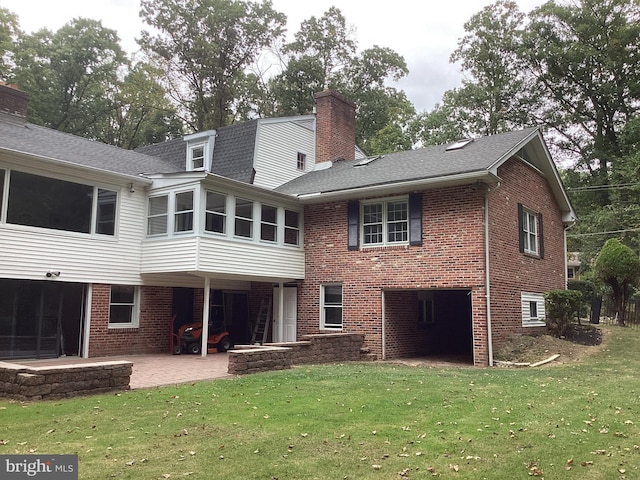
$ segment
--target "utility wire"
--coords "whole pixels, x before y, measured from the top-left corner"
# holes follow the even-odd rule
[[[630,229],[627,229],[612,231],[597,232],[585,233],[567,234],[567,237],[571,237],[592,236],[610,234],[620,233],[635,232],[640,231],[640,228],[634,228]]]

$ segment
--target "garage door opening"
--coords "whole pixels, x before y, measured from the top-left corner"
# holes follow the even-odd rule
[[[385,327],[384,350],[386,359],[421,357],[435,357],[473,364],[472,303],[470,289],[445,289],[443,290],[389,290],[384,292],[384,315]]]

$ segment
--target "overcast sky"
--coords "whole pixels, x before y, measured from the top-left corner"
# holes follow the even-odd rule
[[[459,67],[449,63],[449,57],[464,32],[463,25],[472,15],[487,5],[492,4],[493,0],[327,0],[273,0],[274,8],[287,16],[289,36],[297,31],[302,21],[313,16],[319,17],[332,6],[339,8],[349,24],[355,28],[359,49],[365,49],[375,45],[391,48],[404,57],[411,73],[395,86],[404,90],[418,111],[430,110],[441,98],[445,91],[459,86],[461,79]],[[76,16],[102,20],[102,25],[118,32],[123,48],[130,52],[137,50],[135,39],[144,26],[139,17],[139,0],[0,0],[0,5],[18,15],[22,29],[30,33],[44,27],[56,30]],[[528,12],[533,8],[542,4],[545,0],[516,0],[522,11]]]

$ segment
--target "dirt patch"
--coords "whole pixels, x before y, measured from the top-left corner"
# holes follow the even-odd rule
[[[507,366],[511,364],[527,363],[532,364],[542,361],[556,354],[560,355],[553,364],[576,362],[597,351],[603,340],[603,331],[592,325],[580,325],[574,324],[570,329],[566,336],[560,339],[549,335],[525,336],[520,335],[511,337],[494,353],[494,357],[498,364],[505,362]]]

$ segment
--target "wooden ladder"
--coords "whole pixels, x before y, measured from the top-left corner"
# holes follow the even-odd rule
[[[253,331],[251,342],[252,345],[258,342],[263,345],[266,342],[268,334],[271,316],[271,297],[264,297],[262,300],[259,311]]]

